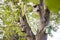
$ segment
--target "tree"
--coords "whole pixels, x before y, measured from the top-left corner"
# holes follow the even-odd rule
[[[45,29],[46,27],[49,23],[50,16],[50,12],[47,6],[46,5],[46,9],[44,9],[45,3],[44,5],[44,0],[40,0],[39,9],[40,21],[40,25],[38,26],[40,26],[38,30],[39,30],[38,33],[34,36],[30,28],[27,27],[29,27],[26,19],[24,15],[23,17],[23,21],[26,27],[25,29],[27,29],[25,31],[27,35],[27,40],[47,40],[47,34],[45,33]],[[24,22],[25,21],[27,22]]]
[[[53,12],[57,12],[59,10],[60,7],[58,7],[59,5],[58,3],[60,2],[57,2],[58,5],[57,5],[57,8],[55,7],[56,9],[53,9],[53,6],[51,7],[51,3],[49,3],[50,2],[50,0],[49,1],[48,0],[34,0],[32,1],[32,0],[8,0],[8,1],[6,0],[4,1],[4,4],[1,4],[2,6],[1,8],[3,11],[0,11],[1,12],[0,15],[3,15],[1,17],[5,26],[6,25],[7,28],[4,28],[5,32],[8,31],[9,33],[4,33],[9,35],[7,35],[9,38],[12,37],[12,39],[11,40],[13,40],[13,39],[15,36],[11,36],[14,35],[14,33],[18,32],[17,34],[19,34],[19,36],[21,36],[21,34],[24,36],[26,36],[26,38],[27,40],[47,40],[47,33],[46,33],[47,25],[49,29],[49,31],[48,31],[49,34],[52,34],[50,32],[52,29],[55,29],[51,27],[51,25],[50,25],[50,15],[52,15],[50,14],[52,10]],[[36,27],[37,29],[34,28],[35,30],[34,31],[36,31],[36,34],[34,35],[34,33],[33,33],[32,28],[30,26],[33,26],[33,25],[32,25],[29,23],[29,17],[32,17],[32,16],[35,17],[32,19],[32,22],[33,22],[33,19],[35,18],[35,19],[37,19],[37,22],[39,18],[39,23],[34,21],[34,26],[35,24],[40,24],[38,26],[36,25],[37,27]],[[37,7],[36,11],[33,9]],[[13,30],[16,30],[16,32],[13,31]],[[32,11],[32,15],[30,15]],[[59,20],[59,18],[55,18]],[[56,1],[54,1],[54,4]],[[23,35],[23,34],[26,34],[26,35]],[[13,29],[11,30],[11,28]],[[19,31],[18,29],[20,29]],[[4,13],[4,14],[1,14]],[[53,19],[51,18],[51,19]],[[19,28],[19,27],[21,27]],[[22,33],[24,33],[22,34]],[[57,14],[56,14],[57,15]],[[59,14],[60,15],[60,14]],[[60,17],[60,16],[59,16]],[[51,29],[51,30],[50,29]],[[19,32],[20,31],[20,32]],[[14,32],[14,33],[13,33]],[[22,32],[22,33],[21,33]],[[5,35],[6,36],[6,35]],[[8,40],[9,40],[9,39]],[[25,39],[24,40],[25,40]]]
[[[47,40],[47,34],[45,33],[46,29],[46,26],[49,25],[50,19],[50,10],[49,10],[47,5],[45,5],[44,1],[46,0],[38,0],[40,1],[38,6],[40,18],[40,23],[38,31],[36,35],[33,35],[31,29],[26,27],[30,27],[26,25],[29,25],[27,23],[26,17],[25,19],[24,16],[25,18],[25,14],[23,17],[23,21],[25,24],[26,28],[25,27],[26,30],[25,31],[27,35],[27,40]],[[26,22],[24,22],[25,20],[26,20]],[[29,29],[30,29],[30,30],[29,31]],[[28,33],[27,34],[27,32],[28,32]],[[28,37],[28,35],[29,35],[29,36]]]

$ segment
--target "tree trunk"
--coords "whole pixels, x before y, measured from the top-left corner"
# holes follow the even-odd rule
[[[27,36],[27,40],[34,40],[35,35],[34,37],[33,33],[34,32],[32,32],[30,27],[28,23],[27,22],[26,16],[24,14],[23,19],[24,23],[26,27],[26,30],[25,31],[27,35],[25,36]]]
[[[23,25],[21,26],[23,30],[22,32],[24,32],[28,35],[26,35],[27,40],[47,40],[47,34],[45,33],[45,29],[48,24],[49,24],[50,16],[50,12],[47,6],[45,8],[44,5],[45,7],[44,0],[40,0],[39,9],[40,21],[40,26],[38,30],[39,30],[37,34],[35,36],[31,30],[30,26],[29,25],[27,22],[26,16],[25,15],[23,16],[21,15],[22,20],[20,20]]]
[[[35,37],[32,31],[31,31],[31,29],[28,23],[25,15],[23,16],[21,15],[21,19],[20,19],[20,22],[22,23],[20,24],[22,29],[22,31],[23,33],[26,33],[26,38],[27,40],[35,40]],[[22,25],[21,24],[22,24]]]
[[[44,0],[40,0],[39,9],[40,20],[40,24],[39,31],[36,36],[36,40],[47,40],[47,34],[45,32],[46,27],[49,23],[50,17],[50,12],[48,8],[44,3]]]
[[[47,35],[43,32],[44,33],[40,33],[36,35],[36,40],[47,40]]]

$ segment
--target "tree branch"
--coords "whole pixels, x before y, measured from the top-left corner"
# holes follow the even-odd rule
[[[39,31],[41,32],[46,29],[43,29],[49,24],[50,18],[50,12],[47,6],[44,8],[45,4],[44,5],[44,0],[40,0],[39,9],[40,21],[40,30]]]
[[[32,31],[28,23],[25,15],[23,17],[21,12],[21,16],[19,17],[21,17],[20,21],[22,25],[21,26],[21,27],[23,30],[21,31],[26,33],[27,40],[35,40],[35,36]]]

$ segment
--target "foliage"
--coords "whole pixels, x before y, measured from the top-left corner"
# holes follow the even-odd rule
[[[13,39],[13,35],[16,35],[17,32],[18,36],[19,37],[18,40],[22,39],[21,40],[26,40],[26,38],[25,38],[25,34],[21,32],[21,28],[19,27],[20,24],[19,24],[18,20],[20,20],[21,9],[22,9],[22,14],[24,15],[25,13],[27,20],[30,26],[31,26],[31,29],[32,29],[33,33],[36,35],[38,27],[37,27],[39,25],[39,15],[38,12],[35,12],[33,11],[34,10],[34,7],[33,7],[34,5],[39,4],[39,0],[33,0],[33,1],[32,0],[4,0],[4,2],[3,3],[0,3],[0,17],[2,19],[3,23],[4,26],[3,26],[3,29],[6,32],[4,33],[4,38],[5,38],[5,40],[10,40],[11,39],[12,40]],[[46,5],[48,6],[49,9],[49,8],[52,14],[51,15],[50,19],[51,19],[51,21],[55,21],[56,23],[60,23],[60,18],[57,18],[60,17],[60,13],[57,12],[60,10],[60,0],[47,0],[45,2]],[[47,30],[49,34],[49,31],[51,32],[50,29],[48,27],[49,31]],[[56,12],[56,13],[53,13],[53,12]],[[55,25],[52,25],[52,27]],[[20,37],[23,36],[23,38]],[[52,23],[52,22],[51,22]],[[19,25],[18,24],[19,24]],[[15,37],[15,36],[14,36]]]
[[[25,40],[26,38],[25,38],[25,34],[21,32],[21,28],[18,26],[18,21],[20,19],[20,5],[15,5],[13,4],[14,2],[13,1],[7,1],[5,0],[4,4],[0,4],[1,5],[1,8],[0,9],[1,11],[0,11],[0,17],[2,20],[3,21],[3,24],[4,26],[2,26],[3,27],[3,29],[6,32],[4,33],[4,40],[13,40],[14,38],[15,40],[20,40],[21,39],[21,40]],[[16,37],[19,37],[16,39]],[[21,38],[21,37],[23,37]],[[22,38],[24,38],[22,39]],[[15,36],[14,36],[15,35]]]

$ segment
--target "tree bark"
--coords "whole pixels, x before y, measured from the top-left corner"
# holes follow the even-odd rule
[[[47,34],[45,33],[45,29],[48,24],[49,24],[50,16],[50,12],[47,6],[45,8],[44,5],[45,7],[44,0],[40,0],[39,9],[40,21],[40,26],[38,30],[39,30],[37,34],[35,36],[33,33],[28,23],[25,15],[23,17],[21,14],[21,18],[22,18],[20,21],[22,25],[21,28],[24,30],[21,32],[25,32],[27,35],[26,36],[27,40],[47,40]]]
[[[47,40],[47,34],[45,33],[45,29],[48,24],[49,24],[50,16],[50,12],[47,6],[45,6],[44,1],[45,0],[40,0],[39,9],[40,21],[40,26],[38,30],[39,30],[39,31],[36,36],[36,40]]]
[[[23,28],[22,32],[25,33],[26,33],[26,39],[29,40],[35,40],[35,36],[32,31],[28,23],[25,15],[23,17],[21,14],[21,18],[20,21],[22,25],[21,26],[22,30]]]
[[[25,31],[27,35],[25,36],[27,36],[27,40],[35,40],[35,38],[33,37],[35,37],[32,31],[31,30],[31,29],[28,23],[25,15],[21,18],[23,18],[24,23],[26,27],[26,30]]]

